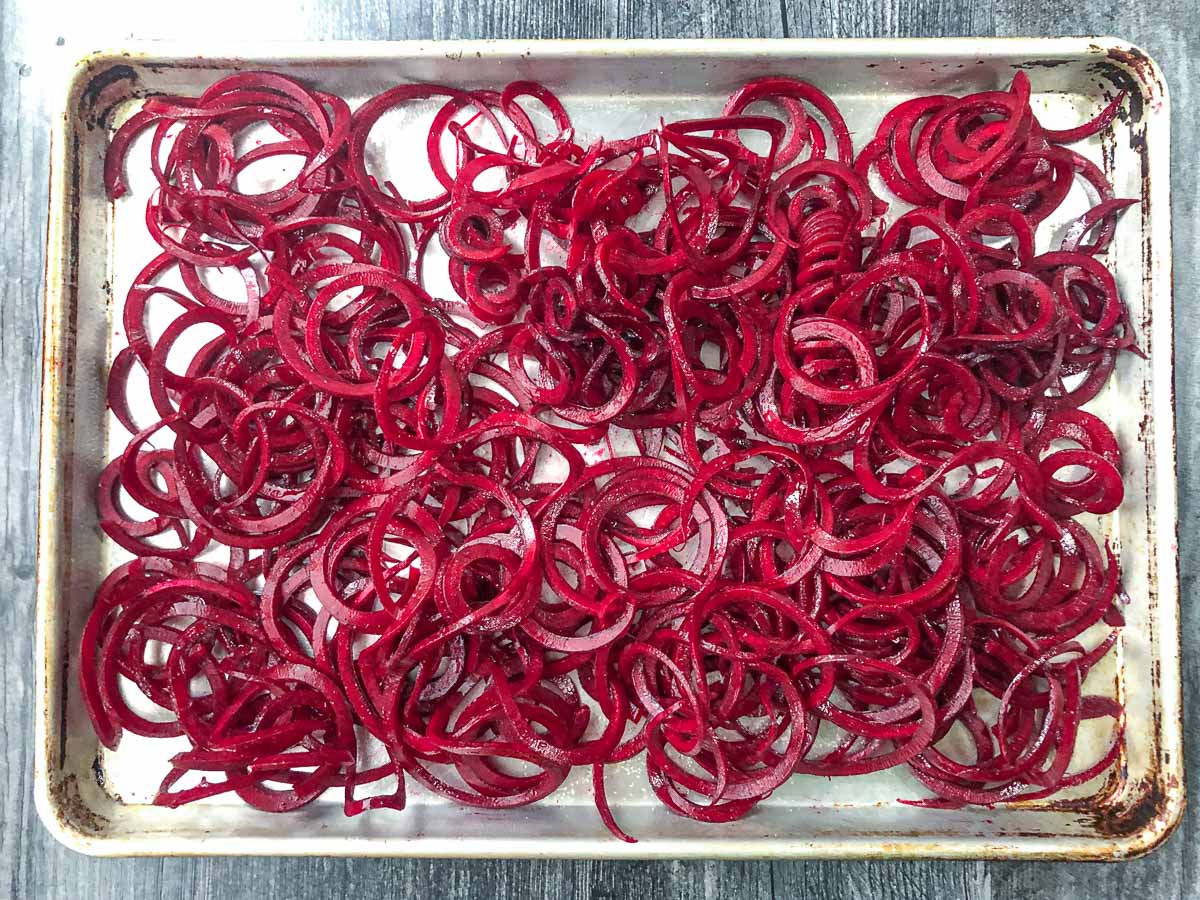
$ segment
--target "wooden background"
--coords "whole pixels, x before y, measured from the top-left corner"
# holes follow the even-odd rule
[[[894,898],[1171,898],[1200,896],[1200,801],[1168,844],[1143,860],[1111,865],[958,862],[656,863],[250,859],[93,860],[58,846],[39,824],[31,799],[32,643],[37,420],[47,169],[47,98],[56,96],[64,68],[86,52],[131,38],[362,39],[446,38],[807,37],[1112,34],[1139,44],[1162,64],[1172,96],[1176,326],[1180,334],[1177,373],[1186,699],[1190,734],[1200,726],[1200,609],[1192,600],[1198,566],[1200,364],[1188,336],[1200,311],[1200,244],[1197,231],[1200,15],[1196,0],[628,0],[291,0],[224,0],[72,3],[55,0],[0,0],[0,414],[0,833],[0,898],[231,898],[488,898],[500,896],[637,900],[757,897],[890,900]],[[1188,746],[1189,793],[1200,797],[1200,737]]]

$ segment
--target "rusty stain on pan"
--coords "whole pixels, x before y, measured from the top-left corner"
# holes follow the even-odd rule
[[[1178,780],[1171,776],[1164,784],[1160,779],[1142,778],[1134,788],[1128,801],[1114,806],[1104,806],[1092,812],[1091,821],[1098,833],[1108,837],[1127,838],[1150,830],[1163,831],[1161,838],[1165,841],[1177,823],[1159,823],[1163,810],[1168,804],[1168,793],[1178,789]]]

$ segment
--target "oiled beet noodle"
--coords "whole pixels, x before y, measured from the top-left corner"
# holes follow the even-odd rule
[[[1004,91],[910,99],[889,112],[857,156],[837,106],[812,84],[766,77],[737,90],[720,115],[584,144],[555,95],[528,81],[496,91],[402,84],[358,107],[274,73],[237,73],[195,98],[155,97],[116,134],[104,171],[110,196],[121,196],[130,141],[148,131],[155,187],[144,222],[161,249],[135,280],[121,308],[127,342],[110,371],[109,407],[133,437],[100,477],[98,507],[103,531],[133,556],[101,584],[81,644],[82,693],[101,741],[112,748],[123,734],[185,738],[155,801],[170,807],[229,791],[261,810],[291,810],[340,787],[348,814],[403,805],[409,780],[458,802],[495,809],[529,804],[555,792],[575,767],[589,767],[601,818],[622,839],[604,796],[604,767],[638,757],[660,801],[685,817],[716,822],[742,817],[795,773],[845,777],[902,766],[943,805],[1040,797],[1096,777],[1116,759],[1123,718],[1118,704],[1084,690],[1089,671],[1114,644],[1092,628],[1121,625],[1118,563],[1075,517],[1112,512],[1122,502],[1121,456],[1109,427],[1080,407],[1099,393],[1134,336],[1104,254],[1124,207],[1095,165],[1066,146],[1110,125],[1120,97],[1088,124],[1052,130],[1033,114],[1023,73]],[[381,179],[373,130],[386,113],[433,103],[426,149],[437,195]],[[1075,184],[1093,205],[1043,253],[1035,238]],[[1070,767],[1082,720],[1111,719],[1112,748],[1082,769]],[[263,194],[244,191],[250,165],[289,156],[296,176]],[[442,256],[453,294],[434,298],[424,286]],[[148,392],[154,412],[133,408],[137,391]]]

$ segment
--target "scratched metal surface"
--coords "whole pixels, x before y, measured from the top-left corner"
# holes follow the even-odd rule
[[[61,60],[131,36],[228,36],[229,22],[239,22],[247,37],[668,36],[864,35],[1110,32],[1139,43],[1159,59],[1171,84],[1176,110],[1176,140],[1194,134],[1196,114],[1190,102],[1198,28],[1186,5],[1151,1],[1120,14],[1093,4],[1046,4],[1036,12],[1024,5],[875,3],[790,5],[745,3],[675,4],[669,10],[641,4],[493,4],[481,10],[458,4],[326,4],[281,11],[208,2],[203,19],[171,22],[162,9],[96,13],[44,3],[0,10],[0,37],[5,61],[0,108],[0,213],[5,241],[0,257],[7,296],[0,317],[0,345],[9,373],[0,389],[9,442],[0,488],[7,498],[0,519],[5,535],[0,587],[6,588],[0,662],[5,668],[2,833],[0,837],[0,882],[11,896],[209,896],[238,896],[284,884],[288,896],[325,896],[332,890],[424,896],[434,891],[451,895],[624,896],[635,890],[659,896],[728,896],[776,893],[782,896],[1048,896],[1124,895],[1134,888],[1149,896],[1185,896],[1195,883],[1194,819],[1186,820],[1179,836],[1146,860],[1115,867],[979,863],[637,864],[563,863],[346,863],[328,860],[231,860],[95,862],[72,856],[54,845],[33,819],[29,793],[33,476],[38,317],[46,162],[45,107],[50,73]],[[1179,374],[1182,552],[1185,599],[1194,580],[1193,442],[1189,426],[1195,413],[1195,366],[1186,341],[1196,282],[1195,177],[1180,164],[1175,174],[1177,324],[1182,338]],[[1200,634],[1185,600],[1185,641]],[[1196,669],[1187,653],[1189,688],[1195,685]]]

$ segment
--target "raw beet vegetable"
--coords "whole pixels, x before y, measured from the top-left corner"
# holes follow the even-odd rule
[[[274,73],[226,77],[197,98],[155,97],[115,134],[104,170],[110,196],[121,197],[129,145],[148,130],[155,187],[144,215],[160,250],[130,288],[122,312],[127,345],[112,363],[107,402],[132,438],[101,475],[97,503],[102,530],[132,556],[101,584],[81,644],[82,693],[101,742],[114,748],[123,733],[185,738],[155,802],[171,806],[230,791],[261,810],[288,811],[341,788],[347,814],[404,804],[409,781],[465,804],[501,809],[538,801],[587,766],[605,826],[626,841],[605,800],[605,766],[641,757],[652,789],[672,812],[712,823],[740,818],[794,774],[851,776],[902,766],[942,805],[1038,798],[1099,775],[1116,759],[1124,720],[1118,703],[1085,692],[1088,672],[1114,645],[1121,592],[1116,558],[1075,519],[1122,503],[1121,455],[1110,429],[1081,406],[1096,396],[1135,336],[1104,254],[1125,207],[1093,164],[1066,146],[1110,125],[1120,97],[1089,123],[1050,129],[1034,116],[1024,73],[1006,90],[906,100],[887,114],[857,157],[838,107],[813,85],[778,76],[749,82],[716,118],[671,123],[637,136],[580,142],[562,103],[542,85],[518,81],[499,91],[402,84],[358,107]],[[389,110],[432,102],[438,107],[425,143],[437,193],[425,199],[376,175],[372,131]],[[1094,200],[1050,252],[1037,252],[1038,229],[1080,182]],[[1112,719],[1112,750],[1078,770],[1070,767],[1082,719]],[[261,193],[244,190],[253,164],[292,157],[295,176]],[[453,296],[430,296],[434,246],[444,256]],[[154,412],[133,408],[136,392],[148,392]]]

